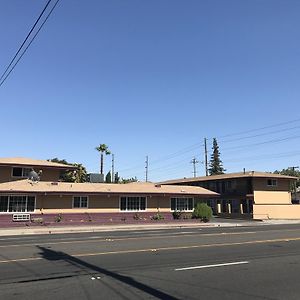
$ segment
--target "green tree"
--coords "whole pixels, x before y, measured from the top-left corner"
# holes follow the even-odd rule
[[[290,183],[290,191],[294,194],[296,193],[297,189],[300,185],[300,171],[295,168],[287,168],[285,169],[280,170],[282,171],[276,170],[275,169],[274,174],[279,174],[289,176],[298,177],[297,181],[294,181]]]
[[[109,150],[107,145],[105,144],[101,144],[95,148],[100,154],[101,159],[100,162],[100,174],[104,175],[103,174],[103,163],[104,165],[103,160],[104,154],[106,155],[110,155],[111,153],[111,151]]]
[[[87,181],[87,173],[86,169],[82,164],[78,163],[71,164],[76,167],[76,170],[73,171],[73,178],[74,182],[78,183],[82,183]]]
[[[87,173],[86,169],[82,164],[76,163],[69,163],[64,159],[60,159],[56,157],[57,158],[49,159],[47,160],[49,161],[59,163],[72,166],[75,166],[76,168],[74,171],[72,167],[72,170],[63,170],[60,175],[60,179],[65,182],[74,182],[79,183],[86,182],[87,180]]]
[[[119,178],[118,172],[116,172],[114,178],[114,183],[119,183],[120,179],[120,176]]]
[[[213,152],[212,152],[209,164],[209,170],[208,168],[209,174],[210,175],[215,175],[224,174],[225,170],[226,171],[223,167],[223,164],[220,158],[220,152],[216,137],[213,140],[213,146],[212,148]]]
[[[125,179],[127,178],[122,178],[120,182],[120,183],[125,184],[133,182],[137,182],[137,180],[138,182],[137,177],[131,177],[133,178],[129,178]]]
[[[111,171],[109,171],[106,176],[105,181],[107,183],[111,183],[112,181],[111,182],[112,176],[111,175]]]

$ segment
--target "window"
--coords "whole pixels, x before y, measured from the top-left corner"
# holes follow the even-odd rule
[[[28,177],[28,175],[31,171],[32,170],[31,168],[27,168],[13,167],[12,172],[12,176],[15,177]]]
[[[192,198],[171,198],[171,210],[174,211],[192,211],[194,207],[194,199]]]
[[[121,197],[120,200],[120,210],[123,211],[142,211],[146,210],[146,197],[139,197],[131,196],[129,197]]]
[[[88,197],[86,196],[77,196],[73,198],[73,208],[88,208]]]
[[[277,180],[275,179],[267,179],[267,186],[277,186]]]
[[[0,196],[0,212],[34,212],[35,208],[35,197],[33,196]]]

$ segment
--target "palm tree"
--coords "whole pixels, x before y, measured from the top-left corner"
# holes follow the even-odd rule
[[[100,144],[99,146],[95,148],[97,151],[101,153],[100,171],[100,174],[103,174],[103,158],[104,154],[106,155],[110,155],[111,153],[106,144]]]

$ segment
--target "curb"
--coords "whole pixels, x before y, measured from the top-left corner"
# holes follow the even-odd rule
[[[9,228],[0,230],[0,236],[26,235],[47,234],[56,234],[79,233],[105,232],[116,231],[135,231],[167,229],[193,228],[205,228],[228,227],[239,227],[244,225],[232,223],[215,223],[205,224],[201,223],[197,224],[193,223],[188,223],[186,224],[172,224],[138,225],[140,226],[132,225],[101,226],[89,227],[58,227],[36,228],[21,228],[15,229]]]

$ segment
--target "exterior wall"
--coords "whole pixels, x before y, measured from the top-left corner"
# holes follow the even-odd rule
[[[89,201],[88,208],[72,208],[73,202],[73,195],[36,195],[36,208],[35,213],[45,213],[49,214],[54,213],[82,213],[86,212],[93,213],[101,212],[110,213],[124,213],[129,211],[120,211],[120,203],[119,203],[121,195],[96,195],[88,196]],[[161,196],[147,196],[147,206],[145,212],[157,212],[158,210],[161,212],[170,212],[171,210],[170,206],[171,202],[170,200],[172,196]],[[201,201],[201,197],[197,197],[197,201]],[[180,194],[179,197],[183,197]],[[196,198],[195,201],[196,204]]]
[[[257,191],[289,191],[290,189],[290,180],[277,178],[277,186],[268,186],[267,183],[268,178],[253,178],[253,189]],[[272,177],[271,179],[273,179]]]
[[[254,191],[254,200],[255,204],[291,204],[291,193],[287,191]]]
[[[42,174],[40,178],[41,181],[59,181],[60,179],[61,170],[57,169],[52,169],[48,168],[46,169],[42,169]]]
[[[37,172],[42,169],[41,181],[58,181],[60,177],[60,173],[61,171],[60,169],[50,168],[34,168]],[[25,179],[24,177],[12,177],[12,166],[0,166],[0,183],[18,180]],[[22,166],[25,168],[32,168],[29,166]]]
[[[252,183],[251,178],[233,178],[233,179],[211,180],[204,181],[198,182],[194,182],[188,183],[188,185],[199,186],[221,194],[221,197],[227,197],[231,198],[236,196],[240,196],[248,194],[250,194],[253,192],[252,187]]]
[[[12,169],[11,167],[0,167],[0,183],[11,181],[13,180],[11,175]]]
[[[256,219],[300,219],[300,205],[286,204],[288,205],[254,205],[253,208],[253,218]]]
[[[161,212],[170,212],[170,202],[171,196],[165,196],[167,197],[161,196],[153,196],[151,197],[147,197],[147,211],[152,212],[157,212],[158,210]]]

